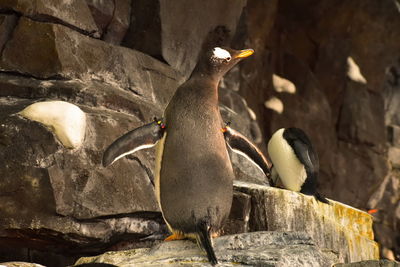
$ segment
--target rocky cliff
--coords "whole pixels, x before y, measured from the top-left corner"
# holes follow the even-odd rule
[[[160,116],[174,90],[187,78],[194,66],[201,45],[210,32],[214,32],[216,41],[237,48],[253,48],[257,53],[231,71],[220,84],[221,113],[226,121],[251,139],[263,150],[270,134],[280,127],[294,126],[304,129],[312,139],[320,158],[320,191],[331,199],[365,210],[371,210],[373,217],[360,212],[354,217],[336,206],[329,211],[308,202],[302,202],[314,224],[321,218],[327,228],[316,226],[307,234],[313,239],[312,243],[332,250],[341,263],[377,257],[371,230],[353,235],[359,242],[351,245],[347,236],[326,229],[344,229],[335,223],[344,217],[357,226],[371,225],[374,218],[375,240],[381,244],[381,255],[390,259],[399,258],[400,252],[400,89],[400,5],[398,1],[358,0],[354,1],[278,0],[259,1],[253,0],[190,1],[130,0],[99,1],[95,0],[0,0],[0,162],[0,261],[21,260],[59,266],[71,265],[78,257],[102,253],[107,250],[150,247],[167,233],[153,195],[153,150],[141,151],[117,162],[109,168],[100,167],[102,151],[110,142],[127,131]],[[255,187],[267,185],[262,173],[240,156],[231,155],[237,179],[249,184],[244,187],[236,184],[234,207],[225,233],[272,230],[281,231],[299,231],[302,224],[288,223],[297,213],[280,213],[296,194],[284,191],[281,206],[276,206],[268,194]],[[66,146],[52,128],[20,115],[20,112],[33,103],[51,100],[63,101],[76,105],[85,115],[84,139],[80,146]],[[357,256],[358,245],[370,252],[369,256]],[[263,212],[274,215],[271,219],[266,221]],[[345,252],[339,249],[347,242]]]

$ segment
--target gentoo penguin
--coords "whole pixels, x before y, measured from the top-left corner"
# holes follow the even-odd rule
[[[197,64],[188,80],[178,88],[165,110],[163,119],[158,120],[134,130],[121,137],[108,147],[103,156],[103,165],[107,166],[123,156],[157,144],[156,152],[155,185],[156,196],[164,219],[173,234],[165,240],[175,240],[187,238],[196,239],[200,247],[204,248],[211,264],[218,264],[212,245],[211,236],[217,235],[230,211],[233,194],[233,183],[234,175],[227,149],[228,145],[235,151],[244,154],[263,169],[265,173],[269,174],[269,164],[257,148],[243,136],[229,127],[225,126],[221,117],[218,104],[218,84],[223,75],[242,59],[252,55],[253,49],[235,50],[229,48],[215,47],[208,49],[204,49],[200,56]]]
[[[302,130],[297,128],[283,128],[276,131],[272,136],[268,144],[268,152],[273,165],[271,172],[271,178],[274,183],[278,182],[278,177],[284,188],[309,195],[313,195],[318,200],[324,203],[329,203],[329,201],[317,192],[317,181],[319,169],[319,162],[317,154],[314,150],[310,140]]]

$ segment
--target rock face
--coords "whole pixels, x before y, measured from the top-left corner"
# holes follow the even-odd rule
[[[73,0],[56,0],[49,3],[43,0],[32,0],[34,1],[26,0],[2,0],[0,3],[0,8],[6,12],[14,12],[33,19],[35,20],[52,22],[53,23],[65,25],[83,33],[92,35],[98,38],[99,34],[99,31],[92,16],[91,16],[89,8],[85,1]]]
[[[400,50],[400,24],[398,2],[390,0],[321,1],[257,0],[186,1],[132,0],[128,1],[64,0],[47,1],[39,0],[0,0],[0,163],[0,261],[32,261],[52,266],[67,266],[81,256],[126,248],[150,247],[167,233],[155,201],[152,182],[154,158],[152,150],[142,151],[121,160],[109,168],[101,168],[100,163],[103,149],[123,133],[160,116],[176,88],[187,78],[194,66],[202,43],[212,31],[216,43],[229,45],[235,48],[254,48],[256,53],[226,75],[220,86],[219,94],[223,119],[258,144],[263,151],[271,133],[279,128],[292,126],[302,128],[311,138],[320,158],[320,191],[329,198],[373,213],[375,238],[381,244],[383,257],[394,259],[400,257],[400,165],[399,161],[400,141]],[[237,179],[253,184],[237,184],[231,216],[224,229],[227,234],[251,231],[290,231],[305,230],[317,245],[335,251],[339,261],[357,261],[377,257],[375,244],[372,240],[371,216],[336,203],[328,208],[289,192],[281,193],[283,201],[275,202],[273,195],[283,191],[265,188],[265,176],[241,156],[231,154]],[[78,106],[86,116],[85,140],[79,148],[69,149],[61,144],[50,129],[16,114],[33,103],[50,100],[67,102]]]
[[[169,99],[183,78],[177,71],[156,59],[139,52],[92,38],[68,24],[43,22],[32,15],[20,15],[21,9],[11,9],[19,15],[4,15],[1,35],[4,41],[0,66],[0,158],[3,164],[0,170],[1,213],[0,224],[0,260],[30,260],[53,266],[64,266],[73,262],[77,257],[114,248],[147,246],[166,235],[166,228],[162,220],[154,197],[153,176],[154,155],[152,150],[139,152],[107,168],[101,168],[101,157],[105,147],[122,134],[152,120],[154,116],[160,117]],[[81,146],[72,150],[64,146],[52,131],[39,123],[25,119],[17,114],[28,106],[44,100],[61,100],[78,106],[86,116],[85,140]],[[246,104],[238,94],[226,90],[223,101],[229,108],[222,105],[226,121],[231,121],[236,128],[251,138],[260,129],[249,118]],[[265,184],[267,179],[252,166],[241,167],[237,159],[234,164],[237,173],[247,173],[246,180]],[[9,13],[11,6],[0,6]],[[63,252],[73,256],[62,256]]]
[[[334,267],[395,267],[400,266],[400,263],[396,261],[386,260],[370,260],[368,261],[364,261],[351,263],[341,264],[343,263],[337,264],[335,264]]]
[[[173,69],[158,61],[139,52],[120,47],[116,47],[102,41],[90,38],[61,25],[37,22],[26,18],[21,18],[14,31],[13,37],[5,46],[0,63],[0,69],[9,72],[17,72],[43,79],[62,77],[64,79],[83,79],[100,80],[134,93],[151,102],[156,101],[157,97],[164,98],[160,101],[162,106],[166,105],[168,98],[176,87],[176,83],[179,78]],[[31,44],[26,47],[26,43]]]
[[[261,129],[264,136],[268,136],[279,128],[292,126],[302,128],[311,138],[320,158],[320,190],[328,197],[364,210],[375,209],[380,210],[373,215],[376,219],[376,238],[385,247],[391,250],[399,257],[399,206],[398,189],[399,173],[393,148],[395,146],[385,128],[399,125],[399,53],[398,46],[400,35],[398,30],[392,30],[394,25],[400,27],[398,3],[391,1],[359,1],[339,3],[332,1],[269,1],[261,3],[257,1],[248,1],[246,8],[247,18],[244,23],[248,33],[247,44],[257,51],[254,60],[243,62],[240,72],[241,77],[247,77],[242,80],[239,91],[263,123]],[[296,86],[296,94],[275,91],[273,80],[274,74],[286,79]],[[351,80],[347,74],[349,70],[348,57],[353,59],[366,83]],[[263,103],[274,96],[282,102],[283,110],[281,114],[272,110],[264,108]]]
[[[332,206],[318,202],[312,197],[285,190],[243,182],[235,181],[235,187],[234,207],[225,229],[225,234],[248,232],[250,233],[224,236],[214,239],[217,257],[224,266],[236,266],[236,264],[252,265],[263,264],[267,266],[329,266],[334,262],[352,262],[379,258],[379,252],[377,243],[373,241],[372,216],[364,212],[331,200]],[[112,252],[92,258],[82,258],[76,263],[98,262],[114,264],[118,266],[133,266],[141,263],[145,266],[178,266],[183,262],[195,266],[210,266],[201,262],[207,259],[200,251],[195,244],[183,241],[165,243],[154,246],[150,249],[144,249],[122,252]],[[311,262],[308,257],[314,258]]]
[[[235,235],[225,236],[214,239],[215,252],[220,264],[217,266],[317,266],[330,266],[333,260],[318,249],[310,237],[303,233],[295,232],[288,233],[276,232],[255,232]],[[205,253],[200,251],[196,244],[190,241],[175,241],[171,242],[165,242],[150,249],[141,249],[116,252],[109,252],[99,256],[79,259],[76,264],[90,263],[94,262],[99,263],[107,263],[116,265],[121,267],[138,266],[211,266],[208,262]]]
[[[206,0],[201,2],[180,0],[172,1],[167,1],[153,0],[149,1],[143,0],[132,0],[132,14],[131,21],[136,23],[132,23],[130,27],[129,32],[125,38],[124,45],[165,60],[170,65],[181,73],[186,79],[193,69],[197,61],[197,57],[203,42],[209,32],[214,30],[218,26],[222,25],[233,33],[235,32],[241,14],[246,2],[245,0],[224,0],[220,1]]]
[[[373,219],[371,215],[351,207],[332,200],[330,205],[325,204],[315,200],[313,197],[286,190],[236,181],[234,186],[235,190],[250,196],[251,200],[251,205],[249,217],[248,228],[251,231],[305,231],[314,241],[318,247],[331,251],[337,255],[339,262],[350,262],[368,259],[375,259],[379,258],[378,246],[374,240],[374,234],[372,228]]]
[[[33,263],[21,262],[4,262],[3,264],[2,262],[0,266],[11,267],[45,267],[42,265]]]

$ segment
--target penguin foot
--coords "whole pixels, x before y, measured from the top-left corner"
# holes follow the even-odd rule
[[[210,235],[212,238],[216,238],[220,236],[222,234],[219,232],[212,232],[214,233],[210,233]]]
[[[166,241],[181,240],[186,239],[186,236],[183,235],[178,233],[173,233],[173,234],[169,236],[165,239],[163,240]]]

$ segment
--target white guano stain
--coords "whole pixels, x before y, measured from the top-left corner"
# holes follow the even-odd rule
[[[363,83],[361,84],[365,84],[368,82],[362,74],[358,65],[357,65],[352,57],[348,57],[347,59],[348,69],[347,74],[348,78],[356,82]]]
[[[289,80],[279,76],[275,74],[272,75],[272,80],[275,91],[281,93],[283,92],[292,94],[296,93],[296,87],[293,82],[292,82]]]
[[[38,102],[30,105],[20,112],[18,114],[26,118],[43,124],[51,131],[55,134],[57,138],[65,147],[74,149],[80,147],[82,144],[85,136],[86,126],[86,115],[78,106],[64,101],[45,101],[43,102]]]
[[[271,97],[271,98],[264,102],[264,106],[269,109],[273,110],[278,113],[281,114],[282,114],[284,110],[284,106],[282,101],[279,98],[275,97]]]

